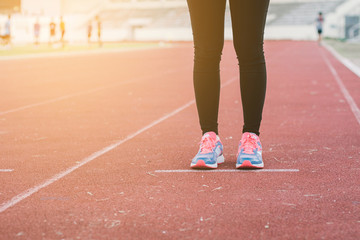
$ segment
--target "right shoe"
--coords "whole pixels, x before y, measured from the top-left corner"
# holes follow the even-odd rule
[[[191,168],[204,169],[214,169],[218,167],[218,164],[220,164],[224,162],[223,150],[223,146],[218,135],[217,136],[215,132],[208,132],[203,135],[200,143],[200,147],[199,151],[196,155],[192,160],[191,164]]]
[[[254,133],[248,132],[243,133],[243,134],[239,144],[237,156],[237,159],[236,168],[263,168],[264,166],[263,160],[262,157],[262,147],[260,142],[260,138]]]

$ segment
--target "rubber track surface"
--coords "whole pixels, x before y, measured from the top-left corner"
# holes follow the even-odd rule
[[[265,169],[298,169],[294,172],[254,171],[158,172],[156,170],[189,170],[191,159],[197,151],[200,134],[192,86],[192,67],[193,49],[191,43],[183,43],[167,48],[118,53],[111,53],[55,58],[43,58],[1,61],[0,116],[0,169],[14,169],[8,172],[0,172],[0,207],[11,204],[0,212],[0,239],[360,239],[360,191],[359,186],[360,126],[338,85],[325,59],[333,66],[355,103],[360,107],[360,80],[324,49],[314,42],[268,41],[265,45],[268,75],[268,88],[261,131]],[[219,123],[220,136],[224,145],[225,162],[218,168],[222,170],[235,169],[237,145],[241,136],[242,114],[236,58],[231,42],[226,42],[222,58],[222,84]],[[119,145],[14,203],[14,198],[57,176],[100,150],[120,141]],[[183,106],[178,112],[168,115]]]

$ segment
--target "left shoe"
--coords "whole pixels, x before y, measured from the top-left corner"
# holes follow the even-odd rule
[[[237,159],[236,168],[263,168],[264,164],[262,158],[262,148],[259,137],[256,134],[248,132],[243,133],[243,134],[239,144],[237,156]]]
[[[203,136],[200,143],[200,147],[199,151],[193,159],[192,158],[191,164],[191,168],[204,169],[214,169],[218,167],[218,164],[220,164],[224,162],[223,150],[223,146],[218,135],[217,136],[215,132],[208,132],[203,135]]]

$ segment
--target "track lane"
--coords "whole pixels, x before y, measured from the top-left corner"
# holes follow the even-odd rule
[[[157,118],[179,106],[179,97],[188,96],[188,100],[194,98],[191,91],[185,91],[184,80],[178,77],[177,72],[186,71],[191,75],[189,65],[181,65],[180,67],[167,70],[165,74],[149,74],[148,70],[142,72],[146,77],[141,81],[134,82],[130,84],[105,89],[89,94],[80,95],[75,97],[9,114],[1,117],[0,129],[3,133],[1,138],[0,161],[2,165],[16,170],[10,175],[1,175],[2,182],[12,182],[12,184],[1,185],[0,198],[3,201],[10,196],[14,196],[65,169],[73,165],[93,152],[123,138]],[[170,87],[174,91],[178,90],[183,92],[183,96],[175,96],[163,89]],[[153,55],[151,67],[158,66],[162,60],[157,60],[159,55]],[[105,80],[117,84],[118,76],[114,75],[112,79]],[[169,58],[173,54],[170,50],[165,59]],[[117,100],[113,101],[107,97],[116,96]],[[55,82],[50,90],[58,88]],[[163,99],[167,99],[165,107]],[[84,78],[78,81],[84,82]],[[1,96],[6,100],[6,96]]]
[[[46,59],[48,58],[32,59],[27,59],[15,61],[1,62],[2,68],[2,80],[3,88],[0,89],[0,93],[6,104],[1,106],[0,112],[5,112],[12,109],[20,108],[24,106],[35,104],[73,95],[77,96],[80,93],[92,92],[94,90],[120,85],[129,81],[135,81],[148,78],[148,72],[152,72],[152,69],[163,67],[168,69],[152,77],[159,77],[168,71],[177,69],[170,65],[168,60],[173,57],[170,49],[159,49],[157,50],[148,50],[141,52],[125,52],[117,55],[112,53],[97,55],[62,58]],[[141,58],[148,59],[153,59],[155,54],[160,59],[165,61],[137,61]],[[113,61],[107,61],[110,57]]]
[[[12,237],[18,234],[25,238],[78,238],[95,239],[120,236],[124,238],[142,237],[167,239],[180,238],[220,238],[225,235],[229,238],[258,238],[290,239],[295,236],[302,238],[343,238],[354,239],[359,236],[358,225],[359,206],[357,196],[360,190],[357,186],[359,156],[358,133],[353,131],[358,125],[350,110],[336,98],[340,92],[316,49],[316,43],[306,42],[284,42],[269,46],[274,52],[281,52],[282,57],[274,58],[268,63],[269,77],[269,90],[265,108],[262,135],[266,168],[300,168],[299,173],[259,174],[243,174],[225,173],[220,175],[208,173],[191,173],[167,175],[157,174],[156,169],[187,169],[191,158],[197,150],[200,133],[198,126],[195,106],[189,108],[172,118],[152,128],[126,143],[57,182],[2,214],[9,221],[2,226],[7,229],[6,236]],[[225,147],[226,161],[220,169],[234,169],[236,147],[241,131],[242,120],[238,85],[234,83],[222,90],[220,113],[220,131]],[[226,71],[222,73],[224,79],[236,73],[235,59],[227,42],[223,58]],[[181,79],[191,78],[191,74],[185,74],[177,77]],[[28,217],[32,219],[33,226],[24,222]],[[173,102],[185,100],[184,93]],[[108,94],[109,100],[119,96]],[[341,165],[334,166],[341,158]],[[172,88],[170,84],[163,89]],[[117,124],[116,129],[122,129]]]

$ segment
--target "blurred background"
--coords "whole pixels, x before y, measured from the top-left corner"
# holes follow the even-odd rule
[[[62,16],[66,31],[64,39],[67,43],[86,42],[90,40],[97,41],[98,36],[97,32],[99,26],[101,30],[101,40],[105,42],[130,41],[173,41],[192,40],[192,36],[186,0],[0,0],[0,35],[4,34],[6,21],[11,14],[11,41],[14,45],[35,42],[34,26],[37,21],[40,27],[38,41],[43,42],[49,42],[50,34],[50,22],[52,21],[56,24],[56,28],[60,28],[60,17]],[[315,22],[318,12],[322,12],[325,19],[323,33],[324,37],[356,42],[360,41],[360,0],[271,0],[267,20],[265,39],[272,39],[317,40],[317,33],[315,27]],[[229,7],[226,11],[226,39],[232,39]],[[56,39],[61,39],[61,30],[56,30]],[[89,27],[93,33],[89,38]]]

